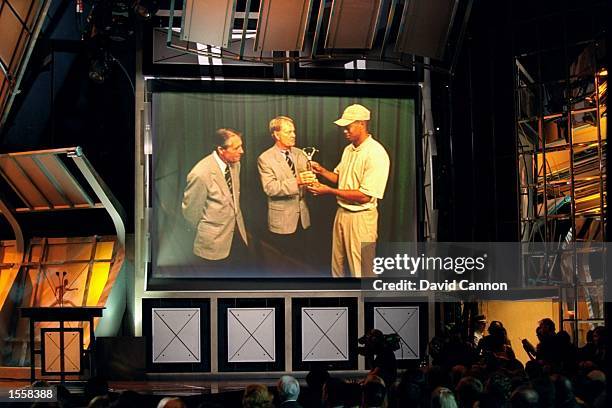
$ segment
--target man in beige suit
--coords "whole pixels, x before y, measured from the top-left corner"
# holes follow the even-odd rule
[[[310,227],[310,217],[306,199],[306,190],[301,178],[301,173],[307,170],[307,158],[301,150],[295,147],[296,139],[294,123],[291,118],[284,116],[278,116],[271,120],[269,126],[270,132],[275,144],[258,157],[258,168],[264,192],[268,198],[268,229],[275,234],[292,234],[296,232],[299,223],[302,228],[306,229]]]
[[[295,147],[296,141],[295,127],[292,119],[285,116],[277,116],[270,121],[269,128],[274,143],[272,147],[262,153],[258,159],[258,168],[264,192],[267,196],[268,206],[268,228],[271,233],[270,239],[275,247],[288,257],[297,258],[302,258],[305,252],[303,247],[307,246],[305,232],[310,226],[310,216],[306,198],[306,185],[316,180],[315,176],[307,167],[308,160],[304,153],[299,149]]]
[[[196,231],[192,253],[207,260],[214,261],[222,260],[230,257],[236,259],[236,252],[240,252],[240,256],[246,256],[247,235],[240,207],[240,160],[244,152],[240,133],[230,129],[219,129],[216,133],[216,147],[212,154],[208,155],[194,166],[188,175],[182,203],[182,209],[184,217]]]

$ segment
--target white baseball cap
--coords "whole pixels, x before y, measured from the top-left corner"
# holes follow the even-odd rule
[[[342,117],[334,122],[337,126],[346,126],[353,122],[358,120],[369,121],[370,119],[370,111],[362,105],[354,104],[347,107],[344,111]]]

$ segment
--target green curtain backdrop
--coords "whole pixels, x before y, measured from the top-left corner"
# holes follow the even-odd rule
[[[298,147],[316,146],[320,151],[313,158],[331,170],[335,167],[347,142],[340,128],[333,123],[348,105],[358,102],[371,110],[370,133],[387,149],[391,162],[391,172],[383,200],[379,201],[379,242],[403,242],[416,240],[416,206],[415,121],[414,100],[408,99],[242,94],[158,92],[153,94],[153,217],[152,222],[153,277],[241,277],[235,273],[229,274],[220,271],[201,273],[195,257],[191,255],[193,237],[181,215],[181,203],[186,176],[195,163],[213,151],[213,136],[216,129],[226,127],[242,131],[245,153],[241,162],[241,205],[256,260],[263,258],[258,245],[265,237],[267,226],[267,200],[262,190],[257,169],[257,157],[274,143],[267,129],[269,120],[278,115],[289,116],[295,121]],[[268,263],[255,262],[253,270],[245,272],[245,276],[265,276],[282,277],[313,276],[330,277],[331,231],[336,206],[333,196],[309,197],[309,205],[313,222],[312,233],[317,237],[303,249],[312,253],[312,268],[271,273]]]

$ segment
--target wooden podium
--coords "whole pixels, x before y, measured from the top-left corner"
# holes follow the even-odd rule
[[[59,329],[53,329],[59,333],[59,352],[60,370],[52,375],[60,375],[60,381],[64,382],[67,374],[75,374],[65,370],[64,341],[64,333],[68,331],[65,328],[64,322],[78,322],[89,321],[90,342],[88,350],[83,350],[89,354],[92,373],[94,361],[93,354],[95,347],[94,322],[94,317],[102,317],[104,307],[25,307],[20,309],[21,317],[29,319],[29,324],[30,334],[29,338],[30,350],[30,364],[31,374],[30,379],[32,383],[36,380],[35,367],[35,354],[42,354],[42,343],[44,340],[41,334],[41,349],[35,349],[35,322],[59,322]],[[44,365],[44,361],[41,361],[41,365]]]

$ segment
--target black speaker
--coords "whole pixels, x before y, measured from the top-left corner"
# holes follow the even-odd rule
[[[145,355],[146,345],[144,337],[97,337],[96,342],[95,358],[96,360],[97,374],[102,377],[108,380],[139,380],[145,378],[146,357]]]

